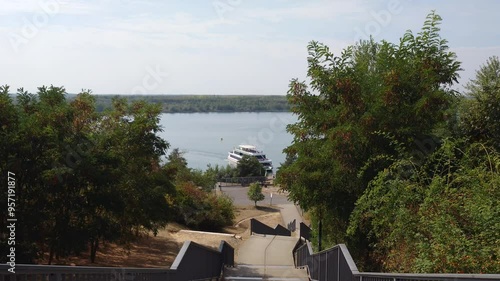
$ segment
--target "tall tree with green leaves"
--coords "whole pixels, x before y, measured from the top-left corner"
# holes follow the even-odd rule
[[[0,135],[7,149],[2,150],[7,161],[2,163],[2,171],[8,170],[16,174],[16,200],[18,204],[16,211],[17,218],[21,221],[16,238],[17,261],[28,263],[33,262],[39,252],[49,252],[49,263],[59,257],[76,254],[89,248],[91,262],[94,262],[101,241],[126,240],[136,231],[142,229],[155,231],[171,219],[172,207],[167,198],[175,193],[171,176],[160,166],[160,159],[165,153],[168,143],[156,135],[161,129],[159,122],[160,106],[138,101],[130,105],[123,100],[115,100],[113,109],[101,114],[96,112],[94,98],[89,91],[83,91],[68,103],[64,87],[39,87],[36,96],[19,88],[15,105],[8,94],[8,87],[3,85],[0,89],[1,122]]]
[[[453,102],[456,94],[451,85],[457,81],[460,63],[456,61],[456,55],[448,50],[447,41],[439,36],[440,16],[432,12],[428,16],[421,31],[415,35],[410,31],[406,32],[398,44],[386,42],[363,41],[342,51],[339,56],[335,56],[327,46],[313,41],[308,46],[308,74],[311,91],[306,84],[295,79],[291,81],[288,96],[293,111],[298,117],[298,122],[288,126],[287,130],[294,136],[293,144],[285,149],[288,157],[295,160],[279,170],[278,181],[284,190],[289,191],[291,199],[313,213],[313,226],[317,226],[316,237],[322,234],[321,226],[324,221],[324,235],[329,245],[346,241],[346,232],[350,216],[357,200],[362,195],[368,184],[377,174],[392,163],[398,153],[394,144],[401,144],[400,148],[410,155],[425,140],[433,136],[437,125],[447,121],[447,110]],[[351,242],[351,248],[365,254],[368,244],[361,235],[357,242]]]

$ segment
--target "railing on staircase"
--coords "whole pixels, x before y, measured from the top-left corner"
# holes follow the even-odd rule
[[[305,224],[302,221],[299,225],[299,229],[300,237],[304,238],[305,240],[309,240],[310,242],[311,231],[310,227]]]
[[[190,241],[186,241],[179,252],[170,268],[157,268],[153,269],[137,268],[95,267],[79,266],[60,266],[15,264],[15,274],[8,271],[11,267],[6,264],[0,264],[0,281],[27,280],[46,281],[79,280],[102,281],[173,281],[196,280],[219,280],[222,272],[225,265],[230,266],[234,266],[234,249],[226,241],[221,241],[219,248],[215,250]]]
[[[437,281],[487,281],[500,280],[500,274],[417,274],[385,273],[359,272],[347,248],[344,244],[340,244],[331,248],[318,253],[313,253],[310,242],[306,241],[303,245],[296,247],[294,251],[295,265],[300,268],[307,268],[311,280],[326,281],[412,281],[416,280]]]

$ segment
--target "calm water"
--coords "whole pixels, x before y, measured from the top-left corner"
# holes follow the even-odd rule
[[[189,167],[204,170],[208,164],[228,165],[227,158],[229,150],[240,144],[253,144],[266,153],[267,157],[273,160],[274,172],[286,160],[282,150],[291,144],[293,137],[286,132],[286,125],[296,122],[298,118],[290,113],[192,113],[162,114],[160,122],[164,130],[160,135],[170,143],[170,150],[177,147],[183,152]]]

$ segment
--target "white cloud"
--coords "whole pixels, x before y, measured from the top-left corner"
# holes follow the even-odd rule
[[[349,1],[335,0],[333,1],[302,2],[301,5],[275,9],[261,8],[245,9],[242,13],[243,16],[251,19],[263,21],[277,22],[287,20],[305,19],[306,20],[330,20],[340,16],[354,17],[360,12],[365,11],[359,0]]]
[[[156,7],[153,1],[129,0],[108,0],[98,1],[66,0],[59,13],[86,15],[85,17],[67,17],[51,20],[16,53],[8,44],[0,45],[0,58],[4,66],[0,72],[1,82],[35,91],[37,86],[50,84],[65,85],[70,92],[76,92],[83,88],[90,88],[99,94],[130,93],[133,88],[142,83],[148,68],[157,66],[170,73],[169,77],[157,85],[150,93],[202,94],[285,94],[290,78],[306,79],[307,63],[307,42],[314,40],[327,44],[336,55],[351,42],[339,35],[358,25],[363,28],[371,18],[370,10],[374,5],[363,0],[355,1],[326,1],[300,2],[282,1],[282,7],[271,9],[260,8],[245,1],[233,10],[231,16],[221,19],[217,15],[208,1],[204,12],[176,9],[166,15],[161,14],[167,6]],[[476,69],[491,55],[500,53],[500,47],[454,48],[465,69],[461,74],[463,83],[473,77]],[[13,16],[24,17],[39,11],[39,1],[10,1],[0,0],[1,12]],[[412,6],[405,2],[404,11],[391,21],[391,26],[406,26],[417,18],[420,24],[424,18],[412,12]],[[0,33],[4,42],[8,42],[9,34],[19,32],[19,28],[0,24]],[[303,19],[308,21],[301,32],[295,32],[293,23]],[[403,33],[388,27],[384,31],[399,38]],[[353,25],[339,25],[331,21],[351,21]],[[379,1],[378,9],[382,9],[386,4]],[[58,0],[39,0],[44,1],[62,1]]]
[[[98,5],[85,2],[81,2],[74,0],[11,0],[13,1],[5,0],[0,0],[0,15],[13,15],[17,14],[27,16],[33,15],[39,13],[61,14],[76,15],[91,14],[99,9]]]

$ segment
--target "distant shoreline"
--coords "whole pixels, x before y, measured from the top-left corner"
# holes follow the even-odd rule
[[[113,98],[117,97],[126,99],[130,102],[142,100],[152,103],[162,104],[163,108],[161,112],[166,113],[225,113],[248,112],[290,112],[290,107],[286,96],[272,95],[267,96],[265,95],[93,95],[96,99],[96,107],[99,112],[111,107],[111,102]],[[68,94],[68,99],[72,99],[77,95],[73,94]]]
[[[227,113],[250,112],[291,112],[291,108],[286,96],[282,95],[101,95],[93,94],[96,100],[96,111],[101,112],[111,107],[113,98],[124,98],[129,102],[144,100],[150,103],[162,104],[162,113]],[[66,94],[67,99],[71,101],[78,95],[76,94]],[[16,94],[12,93],[13,100],[16,100]]]

